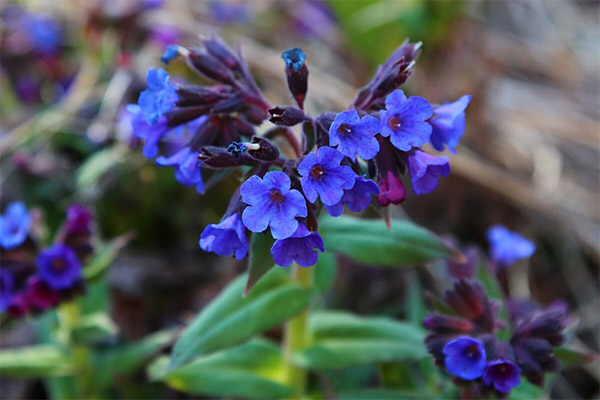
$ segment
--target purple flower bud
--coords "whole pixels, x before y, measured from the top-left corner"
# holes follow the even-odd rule
[[[212,37],[203,39],[203,42],[209,54],[210,54],[216,58],[224,65],[229,69],[239,71],[240,69],[240,63],[239,61],[231,49],[217,37],[213,35]]]
[[[77,257],[75,252],[68,246],[58,244],[43,250],[38,256],[36,260],[37,271],[39,275],[51,288],[56,290],[67,289],[72,287],[82,279],[82,270],[80,262]]]
[[[486,385],[493,386],[496,391],[503,393],[509,393],[513,388],[518,386],[521,382],[520,368],[515,363],[508,359],[497,358],[497,359],[490,361],[486,366],[483,375],[483,380]]]
[[[308,76],[309,72],[305,62],[306,57],[301,48],[291,48],[282,53],[282,58],[285,62],[286,66],[286,72],[288,87],[301,110],[302,109],[308,86]]]
[[[423,326],[429,330],[436,333],[453,333],[451,334],[469,333],[473,331],[474,327],[472,323],[467,320],[460,318],[437,314],[432,314],[423,319]]]
[[[190,51],[187,55],[190,65],[202,74],[209,78],[221,83],[234,86],[235,82],[232,75],[225,65],[224,65],[215,57],[203,51]]]
[[[253,175],[240,186],[240,193],[243,201],[250,206],[243,211],[242,219],[246,227],[253,232],[261,232],[270,227],[272,235],[275,239],[284,239],[292,236],[299,226],[296,217],[307,217],[306,201],[299,191],[291,188],[290,178],[284,173],[279,171],[272,171],[266,173],[262,180],[259,176]]]
[[[237,212],[223,219],[219,224],[212,224],[206,227],[201,236],[199,244],[204,251],[213,252],[221,256],[228,256],[233,254],[239,260],[243,259],[246,255],[248,250],[248,243],[246,237],[246,230]]]
[[[406,199],[407,195],[406,190],[400,178],[395,175],[390,169],[385,177],[380,175],[378,181],[380,192],[376,199],[377,203],[384,208],[390,204],[401,204]]]
[[[229,152],[225,148],[212,146],[203,146],[200,150],[198,158],[201,162],[202,167],[215,169],[228,168],[244,165],[253,165],[257,163],[257,161],[253,159],[246,154],[240,154],[234,155]]]
[[[14,280],[13,276],[9,270],[0,267],[0,313],[4,313],[9,306],[10,300],[13,294],[14,288]]]
[[[495,225],[488,229],[487,234],[487,238],[490,245],[490,258],[500,267],[507,267],[519,260],[531,257],[535,251],[535,244],[515,232],[510,231],[504,225]]]
[[[426,194],[431,192],[437,188],[438,184],[438,176],[448,176],[450,172],[450,167],[447,156],[438,157],[430,155],[420,150],[415,150],[413,154],[409,155],[408,160],[409,171],[411,176],[413,190],[416,195]]]
[[[484,371],[486,364],[486,351],[482,342],[473,338],[464,336],[451,341],[444,347],[443,352],[445,356],[445,366],[449,373],[464,380],[474,380],[481,377]]]
[[[344,156],[338,151],[329,147],[320,147],[316,153],[309,153],[303,160],[298,167],[298,172],[302,176],[301,181],[302,188],[308,200],[313,204],[319,196],[324,205],[333,205],[339,202],[344,194],[344,190],[351,189],[354,185],[357,176],[351,168],[347,166],[341,166],[340,164]]]
[[[20,318],[26,315],[28,311],[26,302],[24,297],[22,293],[17,293],[12,296],[9,301],[8,305],[7,312],[11,317],[16,318]]]
[[[375,182],[357,175],[354,185],[351,189],[345,190],[341,200],[337,203],[331,206],[325,204],[325,207],[331,216],[336,217],[341,215],[344,210],[344,206],[347,206],[349,210],[356,212],[360,212],[367,208],[372,203],[372,194],[377,195],[379,192],[379,188]]]
[[[39,277],[34,275],[27,280],[27,287],[25,291],[24,298],[28,308],[32,310],[43,311],[53,308],[60,303],[59,293],[53,289]]]
[[[271,249],[271,253],[276,264],[285,268],[295,262],[302,267],[309,267],[314,265],[318,259],[318,254],[317,249],[324,253],[324,242],[318,233],[309,231],[304,224],[299,223],[296,232],[291,236],[285,239],[276,240]]]
[[[429,141],[433,127],[426,121],[432,116],[433,110],[430,104],[424,99],[420,97],[412,97],[408,100],[402,90],[396,90],[388,95],[385,101],[386,109],[380,111],[381,128],[380,132],[382,136],[386,137],[390,136],[390,141],[397,149],[408,152],[414,147],[420,147]]]
[[[460,139],[464,132],[465,126],[465,110],[471,100],[471,95],[464,95],[458,100],[454,102],[433,107],[434,114],[429,121],[433,128],[430,140],[433,147],[438,151],[443,151],[445,144],[451,153],[456,153],[455,149],[458,144]]]
[[[270,162],[274,161],[278,159],[280,155],[278,148],[268,140],[261,137],[256,136],[252,138],[252,142],[245,145],[248,147],[248,154],[253,157],[253,158],[262,162]]]
[[[269,121],[277,125],[288,126],[293,126],[304,121],[305,116],[303,111],[294,107],[284,107],[278,106],[268,110],[269,114],[271,114]]]
[[[469,279],[474,278],[478,267],[479,259],[478,251],[476,247],[469,247],[464,253],[466,256],[466,262],[460,262],[453,260],[447,261],[448,270],[450,274],[453,278],[460,279]]]
[[[7,250],[13,249],[24,243],[29,233],[29,229],[31,225],[31,218],[23,202],[14,202],[8,206],[3,215],[0,215],[0,246]]]
[[[355,160],[357,155],[366,160],[371,159],[376,156],[380,149],[379,143],[375,137],[380,129],[380,123],[376,118],[368,115],[360,118],[356,110],[349,110],[341,112],[337,115],[329,130],[329,145],[336,148],[345,156]]]
[[[66,235],[80,235],[92,233],[93,213],[85,207],[79,204],[74,204],[68,207],[67,213],[66,230]]]

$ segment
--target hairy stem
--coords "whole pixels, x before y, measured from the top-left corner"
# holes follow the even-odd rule
[[[292,360],[292,357],[295,352],[305,347],[308,342],[308,327],[309,307],[294,318],[288,321],[285,326],[284,339],[284,357],[286,368],[286,375],[287,381],[295,390],[294,398],[303,398],[306,384],[306,371],[302,368],[295,365]],[[300,286],[308,288],[312,285],[313,268],[303,268],[294,263],[292,267],[293,269],[293,277]]]

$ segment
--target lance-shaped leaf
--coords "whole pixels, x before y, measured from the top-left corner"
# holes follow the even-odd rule
[[[571,368],[579,366],[585,364],[593,362],[599,359],[599,355],[595,354],[590,351],[586,352],[565,347],[559,347],[554,350],[554,355],[560,362],[563,368]]]
[[[309,305],[314,292],[310,289],[303,288],[293,282],[288,276],[283,269],[273,269],[264,276],[247,296],[243,297],[246,275],[241,276],[225,288],[218,297],[209,304],[194,320],[187,328],[175,345],[172,354],[170,368],[174,369],[195,359],[206,355],[212,352],[242,343],[263,331],[278,325],[297,314]]]
[[[356,261],[370,265],[386,267],[394,267],[418,264],[437,259],[459,258],[464,256],[446,244],[437,236],[429,231],[410,222],[401,220],[391,221],[392,231],[391,233],[383,220],[363,219],[343,215],[336,218],[324,217],[319,224],[319,232],[322,237],[327,250],[342,253]]]
[[[4,376],[17,377],[43,377],[67,375],[73,372],[73,366],[69,356],[62,348],[54,345],[37,345],[11,349],[3,349],[0,356],[0,374]]]
[[[248,343],[203,357],[179,368],[167,371],[168,361],[167,357],[159,359],[149,367],[150,379],[163,381],[173,388],[184,392],[212,397],[229,398],[233,397],[254,398],[275,398],[290,397],[293,393],[293,389],[285,384],[285,370],[281,354],[278,347],[266,340],[257,340]]]
[[[244,293],[244,297],[260,279],[275,265],[270,250],[274,242],[274,240],[270,234],[271,233],[254,233],[251,240],[249,258],[249,264],[248,277]]]
[[[423,329],[405,322],[401,322],[385,317],[365,318],[342,312],[314,312],[310,318],[309,325],[312,341],[306,348],[295,354],[294,359],[298,364],[311,369],[328,369],[343,368],[352,366],[406,360],[417,360],[427,356],[423,341],[425,334]]]

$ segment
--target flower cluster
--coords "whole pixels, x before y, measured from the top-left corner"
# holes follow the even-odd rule
[[[68,299],[85,289],[82,277],[82,264],[93,251],[92,237],[93,233],[93,214],[84,207],[76,204],[69,207],[66,220],[57,234],[53,245],[40,251],[35,237],[31,234],[33,222],[32,217],[23,203],[17,202],[9,205],[0,219],[0,247],[1,251],[0,266],[0,313],[7,313],[13,317],[22,317],[29,313],[38,313],[57,306],[61,301]]]
[[[554,355],[553,348],[564,343],[565,339],[564,331],[568,324],[567,307],[560,301],[543,308],[531,301],[516,300],[505,297],[504,302],[509,319],[510,332],[509,341],[499,340],[499,332],[507,328],[507,323],[499,318],[500,303],[489,299],[483,286],[471,278],[475,271],[472,265],[478,261],[471,253],[464,265],[449,265],[451,274],[459,277],[452,288],[444,293],[444,313],[440,310],[426,317],[422,324],[431,332],[425,339],[427,348],[434,358],[436,365],[443,368],[454,377],[455,382],[463,391],[464,398],[479,398],[491,395],[502,398],[521,383],[521,376],[540,386],[544,383],[544,372],[558,372],[560,364]],[[484,267],[491,270],[501,260],[515,260],[523,257],[526,242],[529,256],[533,253],[532,243],[503,227],[494,226],[487,232],[491,242],[491,264]],[[508,246],[508,242],[513,242],[514,246]]]
[[[400,176],[407,171],[410,175],[414,193],[419,195],[431,192],[437,187],[439,176],[448,176],[450,168],[447,156],[432,156],[419,148],[428,143],[441,152],[446,145],[453,152],[463,132],[465,124],[464,113],[471,96],[464,96],[456,102],[434,106],[421,97],[408,97],[397,87],[407,80],[419,51],[419,44],[404,42],[379,70],[370,83],[362,89],[349,109],[336,114],[327,112],[312,118],[304,112],[309,72],[304,52],[297,47],[282,53],[289,90],[297,106],[271,106],[261,93],[239,50],[235,53],[216,37],[202,39],[203,48],[167,47],[161,61],[168,63],[180,57],[191,68],[217,84],[210,86],[174,85],[164,69],[149,69],[147,77],[147,89],[140,94],[138,103],[129,106],[134,134],[145,141],[143,153],[161,166],[173,166],[178,182],[204,192],[203,170],[247,167],[247,178],[236,192],[221,222],[207,227],[200,237],[200,248],[222,255],[234,255],[238,260],[246,256],[248,249],[247,230],[257,233],[269,230],[275,240],[271,252],[277,265],[288,266],[294,261],[303,266],[313,266],[324,247],[317,226],[318,214],[324,209],[333,216],[341,216],[345,207],[354,212],[360,212],[370,206],[374,196],[380,207],[401,203],[406,197],[406,190]],[[267,117],[275,126],[258,136],[256,129]],[[294,154],[275,146],[275,139],[286,141]],[[293,128],[301,125],[301,136]]]

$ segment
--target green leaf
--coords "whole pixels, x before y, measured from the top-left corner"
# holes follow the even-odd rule
[[[73,330],[72,333],[73,340],[77,343],[89,343],[107,336],[113,335],[117,333],[117,327],[107,314],[103,312],[95,312],[95,313],[82,316],[77,325]]]
[[[447,245],[438,237],[429,231],[408,221],[392,220],[392,233],[387,228],[383,220],[363,219],[343,215],[336,218],[324,217],[319,224],[319,232],[324,241],[325,247],[328,251],[340,252],[359,262],[370,265],[386,267],[395,267],[419,264],[436,259],[448,259],[460,255],[456,251]]]
[[[109,244],[102,247],[96,252],[88,265],[87,264],[83,270],[84,278],[89,281],[100,277],[112,263],[122,248],[123,248],[134,238],[134,234],[132,232],[128,232],[113,239]]]
[[[421,284],[417,274],[413,273],[410,277],[410,283],[407,289],[406,314],[409,321],[415,325],[420,325],[427,314],[427,309],[424,301],[424,297]]]
[[[270,250],[274,242],[271,234],[267,232],[268,233],[254,233],[251,240],[249,258],[249,268],[248,277],[244,293],[244,297],[260,279],[275,265]]]
[[[404,400],[415,399],[430,399],[432,398],[430,393],[422,391],[411,390],[403,391],[398,391],[375,389],[367,390],[344,392],[340,394],[339,399],[356,400],[395,400],[400,399]]]
[[[314,268],[314,283],[319,292],[324,293],[330,289],[335,279],[338,264],[336,255],[331,253],[321,253],[317,262],[312,268]]]
[[[586,353],[565,347],[559,347],[554,350],[554,355],[561,363],[563,368],[569,368],[576,367],[580,365],[593,362],[599,359],[599,354],[594,354],[590,352]]]
[[[275,398],[290,397],[293,393],[293,389],[285,384],[285,370],[281,354],[278,347],[266,340],[257,340],[200,358],[182,367],[166,372],[168,361],[166,357],[158,360],[148,369],[151,379],[164,381],[171,387],[184,392],[213,397]]]
[[[365,318],[342,312],[326,312],[314,312],[310,318],[309,324],[312,340],[308,347],[295,354],[294,359],[297,363],[305,367],[315,369],[328,369],[343,368],[351,366],[406,360],[416,360],[428,356],[423,341],[425,334],[422,328],[403,322],[396,321],[390,318],[382,317]]]
[[[73,367],[70,358],[60,347],[52,345],[39,345],[10,349],[2,349],[0,357],[0,375],[15,377],[42,377],[68,375],[73,372]]]
[[[112,349],[106,353],[101,355],[95,363],[98,367],[96,369],[96,374],[94,378],[94,384],[98,391],[102,391],[109,387],[117,376],[127,376],[139,370],[147,360],[165,346],[169,344],[175,335],[175,331],[159,331],[148,336],[137,342]]]
[[[127,147],[119,145],[100,150],[87,159],[79,168],[76,172],[76,181],[78,189],[88,189],[97,183],[104,174],[120,162],[124,160],[127,153]]]
[[[544,389],[534,385],[522,378],[521,384],[515,388],[511,391],[509,399],[512,400],[526,400],[541,399],[544,395],[545,391]]]
[[[209,353],[239,344],[266,330],[278,325],[297,314],[309,305],[314,292],[310,289],[303,288],[292,282],[283,269],[277,268],[267,273],[246,297],[242,297],[245,285],[246,275],[241,276],[226,287],[217,298],[210,303],[195,319],[187,328],[175,345],[172,354],[171,365],[173,369]]]

